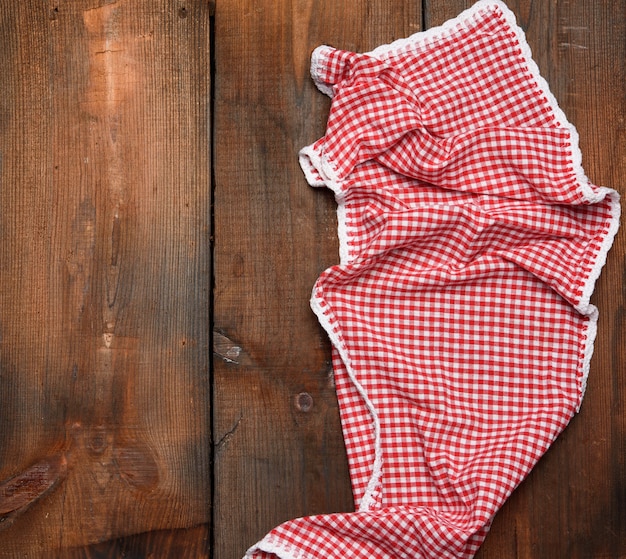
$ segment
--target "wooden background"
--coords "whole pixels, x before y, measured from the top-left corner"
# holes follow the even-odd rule
[[[306,514],[351,510],[352,503],[326,337],[307,304],[317,274],[339,260],[333,195],[307,187],[297,162],[297,151],[323,134],[329,102],[309,80],[309,53],[321,43],[361,52],[443,22],[473,3],[467,0],[0,0],[0,521],[0,558],[240,558],[248,547],[281,521]],[[625,236],[620,231],[592,300],[600,307],[599,331],[586,398],[579,414],[497,516],[480,559],[626,558],[626,441]],[[534,56],[566,114],[579,129],[584,167],[594,182],[624,191],[626,172],[626,0],[507,0],[526,31]]]

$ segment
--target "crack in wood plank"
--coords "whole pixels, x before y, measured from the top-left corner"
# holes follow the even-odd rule
[[[235,433],[239,427],[243,419],[243,414],[240,414],[239,418],[235,423],[233,427],[222,436],[214,445],[215,453],[218,454],[224,447],[233,437]]]

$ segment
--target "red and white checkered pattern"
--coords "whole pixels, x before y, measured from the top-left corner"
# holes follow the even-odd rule
[[[360,55],[322,46],[314,52],[312,74],[320,89],[333,97],[326,136],[301,152],[302,167],[311,185],[333,188],[338,204],[341,263],[323,272],[313,290],[312,307],[332,340],[335,378],[357,512],[300,518],[279,526],[247,553],[247,558],[354,558],[361,559],[470,558],[478,550],[498,509],[568,423],[582,401],[598,316],[589,299],[619,224],[619,204],[616,192],[592,185],[583,173],[576,132],[563,115],[531,58],[527,44],[510,11],[500,0],[482,1],[444,26]]]

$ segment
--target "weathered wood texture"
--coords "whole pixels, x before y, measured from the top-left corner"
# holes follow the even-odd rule
[[[323,134],[330,101],[309,80],[309,53],[321,42],[360,52],[440,23],[473,3],[467,0],[67,0],[56,2],[0,0],[0,276],[0,558],[240,558],[248,547],[279,522],[301,515],[353,509],[331,369],[329,344],[307,303],[318,273],[338,261],[335,208],[331,193],[308,188],[297,162],[297,151]],[[479,555],[480,559],[626,558],[626,342],[624,331],[626,239],[620,231],[594,296],[601,318],[587,394],[580,413],[498,515]],[[535,58],[565,112],[580,132],[584,167],[593,181],[623,190],[625,172],[626,1],[561,0],[552,2],[508,0],[528,35]],[[214,263],[210,276],[211,194],[214,205]],[[208,317],[213,280],[213,321]],[[213,343],[213,367],[210,371],[210,338]]]
[[[209,19],[207,2],[62,0],[56,3],[0,1],[1,80],[0,85],[0,151],[2,158],[0,198],[0,476],[4,506],[0,512],[0,557],[111,556],[120,542],[99,543],[97,549],[83,546],[131,534],[196,526],[209,521],[210,500],[209,389],[210,222],[209,103]],[[207,535],[198,529],[183,538],[188,548],[203,547]],[[176,533],[162,532],[151,538],[166,550]],[[193,557],[198,555],[173,552],[170,556]]]
[[[326,336],[307,305],[313,284],[320,272],[337,260],[335,205],[331,195],[307,187],[297,161],[298,150],[323,134],[329,103],[310,82],[309,66],[311,50],[320,43],[335,43],[357,50],[368,50],[381,41],[415,32],[420,26],[420,10],[416,2],[398,2],[393,10],[386,1],[241,0],[216,3],[215,26],[215,316],[216,341],[214,419],[215,447],[214,558],[235,558],[276,524],[293,517],[319,512],[352,510],[352,500],[334,390],[329,364],[330,352]]]

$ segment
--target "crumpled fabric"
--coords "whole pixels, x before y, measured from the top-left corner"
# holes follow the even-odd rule
[[[486,536],[495,513],[577,412],[583,396],[596,332],[597,309],[588,302],[619,225],[619,199],[615,191],[592,184],[583,172],[577,134],[559,107],[533,61],[523,33],[504,2],[483,0],[445,25],[361,54],[321,46],[312,53],[312,76],[319,89],[333,98],[325,136],[300,152],[300,162],[309,184],[333,189],[338,205],[340,263],[323,272],[314,286],[311,305],[332,341],[334,373],[356,511],[299,518],[278,526],[247,552],[247,559],[361,558],[365,559],[472,558]]]

